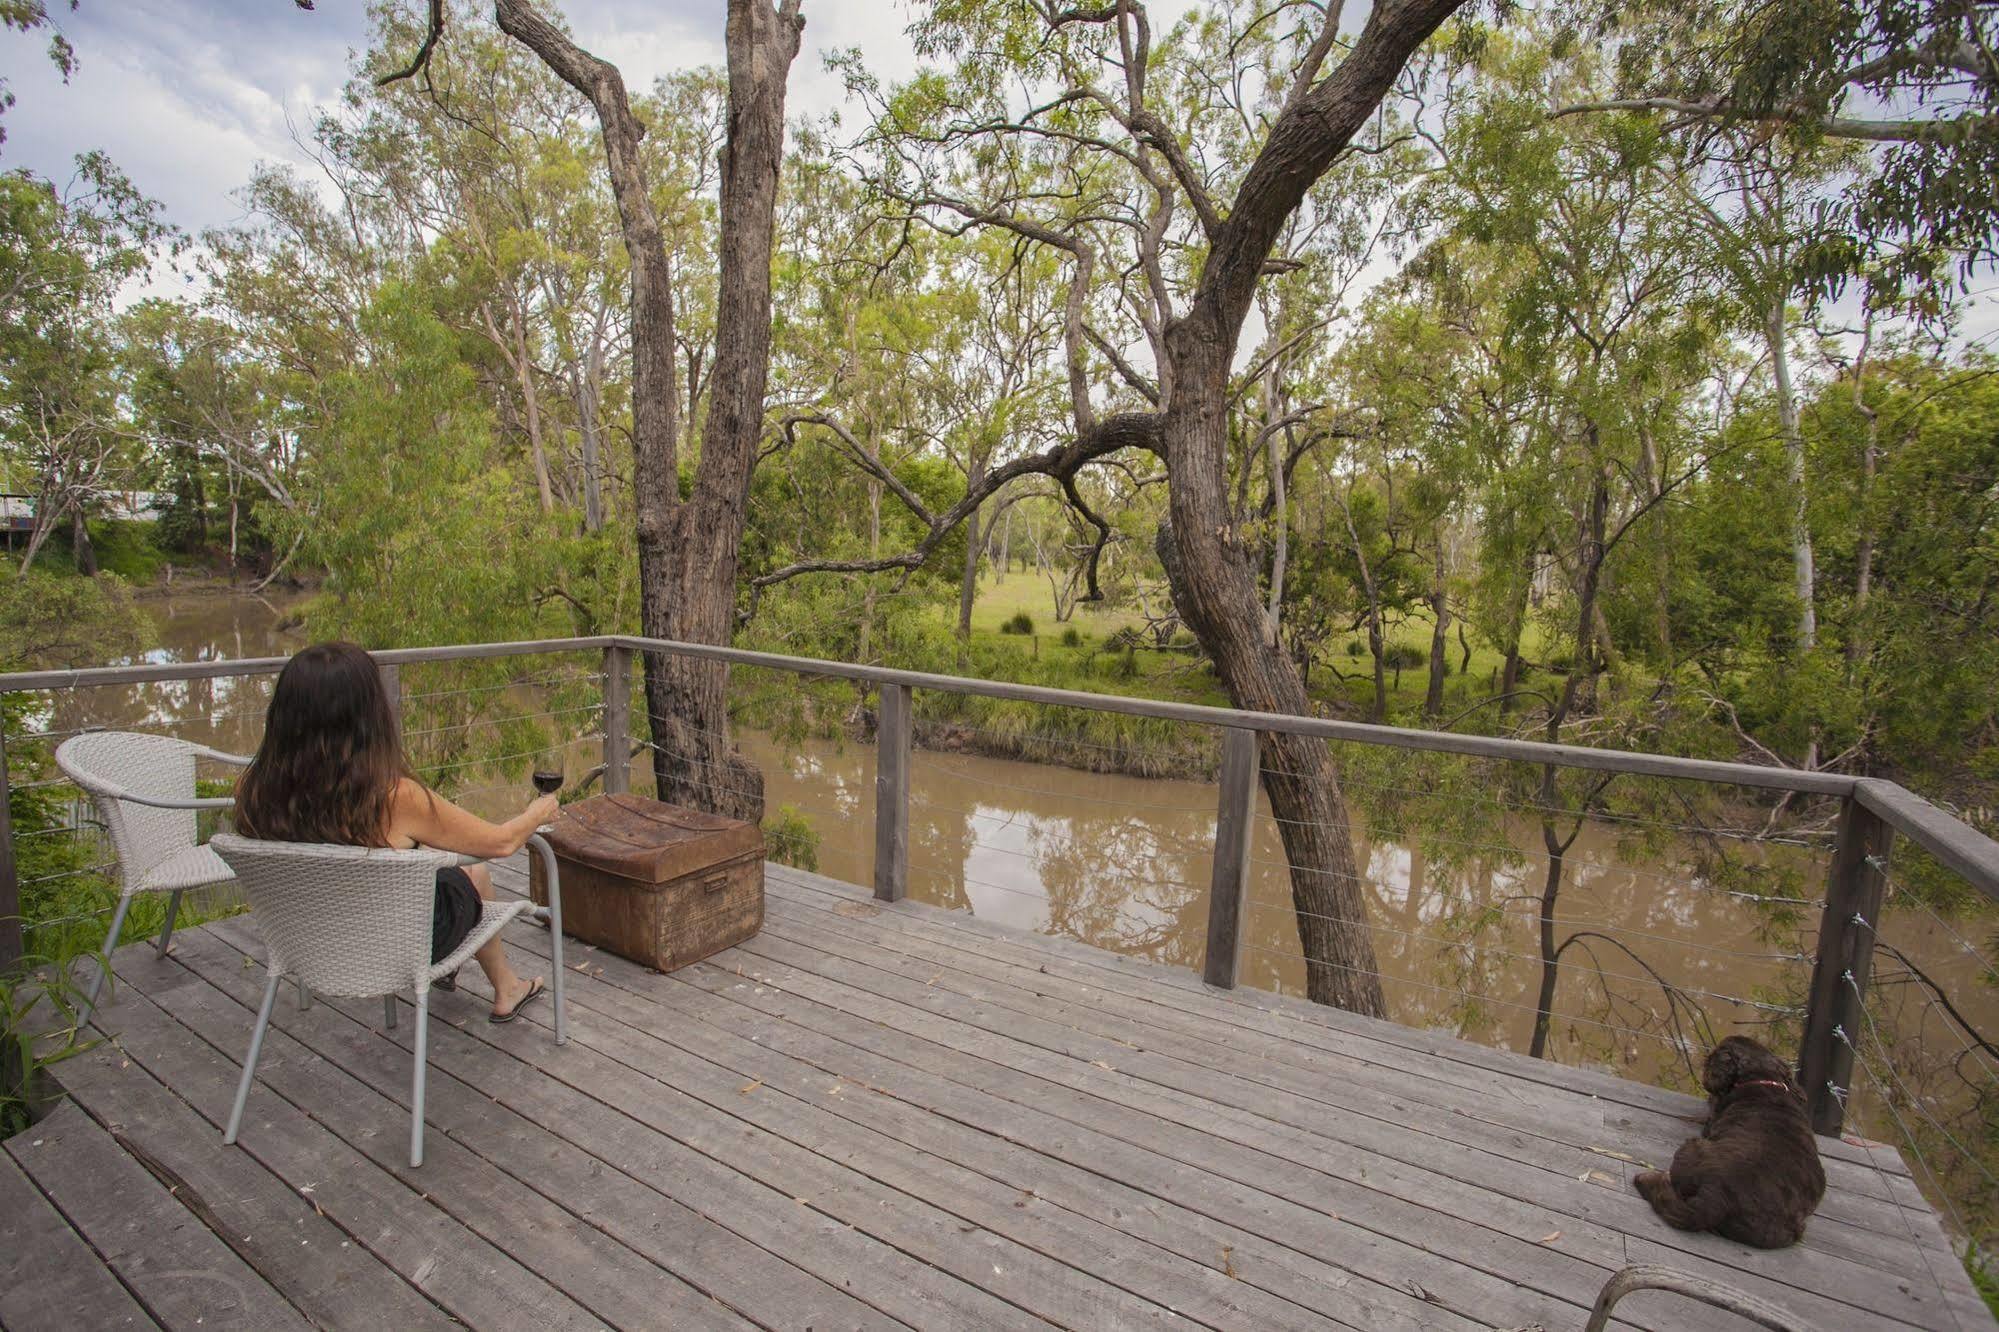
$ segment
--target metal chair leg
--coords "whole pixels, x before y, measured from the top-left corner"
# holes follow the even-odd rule
[[[270,975],[256,1022],[240,1079],[236,1096],[224,1137],[225,1145],[236,1143],[247,1100],[261,1052],[263,1040],[276,999],[281,979],[278,973],[274,972]]]
[[[394,1029],[397,1025],[397,1007],[395,995],[383,995],[384,1019],[387,1029]]]
[[[98,970],[88,988],[85,1000],[78,1018],[78,1026],[82,1025],[94,1010],[104,983],[111,970],[110,959],[115,950],[132,900],[131,895],[125,894],[120,897],[111,921],[101,955],[96,958]]]
[[[428,987],[419,987],[415,996],[414,1060],[410,1163],[413,1168],[421,1166],[423,1159],[423,1146],[427,1053]]]
[[[302,1012],[310,1010],[312,1003],[312,994],[310,988],[301,978],[295,981],[298,1009]]]
[[[552,970],[552,1016],[555,1043],[559,1046],[567,1043],[565,988],[564,940],[558,864],[551,846],[538,833],[529,837],[529,843],[541,858],[549,905],[538,910],[535,914],[544,918],[549,926]]]
[[[170,896],[164,923],[157,942],[157,955],[162,958],[166,956],[184,890],[174,890]]]

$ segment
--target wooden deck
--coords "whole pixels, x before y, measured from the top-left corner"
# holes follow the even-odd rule
[[[98,1024],[110,1040],[62,1069],[72,1100],[0,1155],[0,1325],[38,1327],[926,1328],[1575,1328],[1609,1275],[1631,1263],[1660,1262],[1761,1294],[1823,1329],[1992,1325],[1894,1151],[1852,1143],[1827,1144],[1830,1192],[1804,1246],[1770,1254],[1664,1228],[1627,1182],[1688,1135],[1697,1102],[1665,1092],[1277,998],[1207,990],[1191,975],[913,904],[879,908],[859,888],[772,866],[767,929],[749,944],[667,977],[579,947],[570,956],[571,1045],[555,1048],[545,1024],[488,1025],[478,979],[434,1002],[427,1165],[406,1168],[410,1022],[383,1032],[379,1003],[280,1005],[239,1148],[219,1142],[262,979],[255,928],[241,918],[179,935],[167,961],[138,945],[117,954],[119,986]],[[1676,1296],[1642,1292],[1619,1306],[1635,1327],[1733,1329],[1744,1323]],[[545,967],[546,933],[521,925],[512,945]]]

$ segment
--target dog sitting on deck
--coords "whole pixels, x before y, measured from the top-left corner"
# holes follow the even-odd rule
[[[1711,1052],[1703,1069],[1703,1084],[1710,1096],[1710,1115],[1701,1137],[1688,1141],[1676,1152],[1669,1171],[1649,1171],[1635,1177],[1634,1185],[1666,1223],[1681,1230],[1708,1231],[1759,1248],[1781,1248],[1798,1242],[1825,1191],[1826,1180],[1801,1093],[1787,1066],[1767,1048],[1749,1037],[1730,1036]]]

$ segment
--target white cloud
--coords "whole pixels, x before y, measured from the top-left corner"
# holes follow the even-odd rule
[[[311,159],[299,146],[319,108],[334,103],[349,75],[350,57],[366,40],[368,28],[362,0],[322,0],[308,13],[283,0],[84,0],[80,10],[59,16],[80,57],[78,72],[66,87],[43,57],[37,37],[0,34],[0,56],[19,103],[4,119],[7,135],[0,162],[67,180],[75,154],[101,148],[147,193],[163,201],[173,222],[192,232],[240,220],[242,209],[233,197],[259,161],[288,162],[310,169]],[[621,67],[631,88],[644,89],[660,74],[724,60],[723,0],[576,0],[566,8],[581,42]],[[792,114],[818,115],[845,102],[844,88],[825,68],[821,52],[857,45],[884,76],[901,77],[914,68],[905,6],[876,0],[806,0],[805,42],[792,71],[788,101]]]

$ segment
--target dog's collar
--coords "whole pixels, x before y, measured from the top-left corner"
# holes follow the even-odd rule
[[[1793,1089],[1785,1082],[1772,1079],[1754,1079],[1738,1081],[1731,1090],[1754,1086],[1769,1086],[1778,1088],[1790,1093]]]

